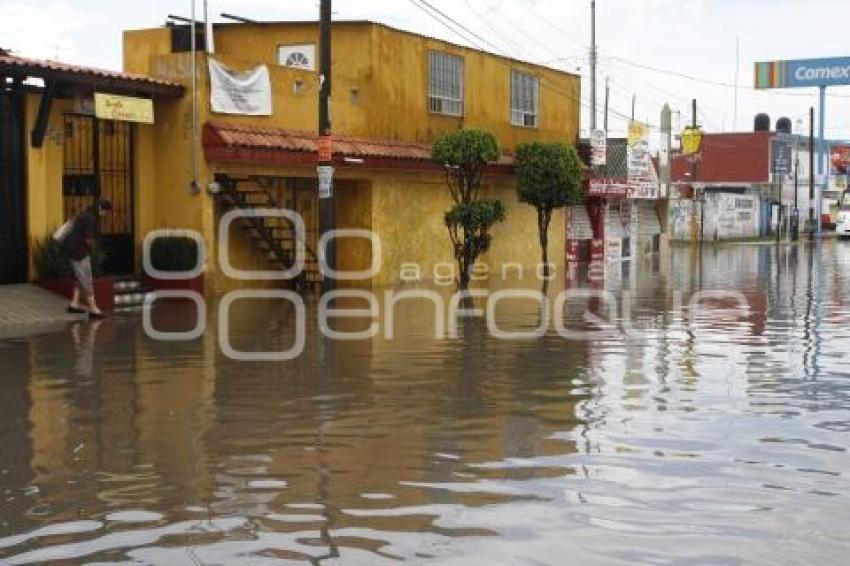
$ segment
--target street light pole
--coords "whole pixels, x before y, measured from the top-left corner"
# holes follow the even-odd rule
[[[590,59],[591,89],[591,130],[596,130],[597,126],[597,61],[596,38],[596,0],[591,0],[591,36]]]

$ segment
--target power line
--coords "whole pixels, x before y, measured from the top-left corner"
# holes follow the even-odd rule
[[[500,47],[480,35],[468,27],[447,15],[447,14],[426,0],[415,0],[441,16],[483,43],[489,46],[501,54],[507,56]]]
[[[741,88],[758,93],[782,95],[783,96],[812,96],[808,93],[786,92],[775,90],[758,89],[748,85],[738,85],[726,82],[698,77],[685,73],[663,69],[617,56],[607,55],[608,59],[621,62],[631,66],[658,73],[677,77],[695,82],[726,88]],[[839,98],[850,98],[850,95],[845,95],[834,93],[828,93],[828,96]]]
[[[445,12],[436,8],[426,0],[409,0],[409,2],[427,14],[433,19],[481,51],[486,51],[478,42],[482,42],[497,50],[498,54],[508,59],[512,59],[509,55],[505,55],[500,47],[472,30]],[[580,97],[576,98],[574,94],[565,90],[559,86],[551,83],[543,76],[539,78],[541,87],[554,94],[558,94],[587,109],[591,109],[591,104]],[[609,113],[629,121],[632,119],[630,115],[609,107]],[[658,125],[647,122],[644,123],[652,129],[661,130]],[[463,32],[471,35],[479,41],[471,40]]]

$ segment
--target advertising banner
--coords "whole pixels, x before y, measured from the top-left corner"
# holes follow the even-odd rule
[[[628,168],[628,183],[631,198],[658,198],[658,184],[657,177],[654,172],[650,151],[650,130],[648,125],[638,122],[630,122],[629,129],[627,154]]]
[[[606,165],[607,161],[607,133],[603,130],[593,130],[590,137],[591,153],[591,165],[594,167],[602,167]]]
[[[209,62],[211,111],[218,113],[268,116],[272,114],[271,86],[267,65],[261,65],[251,70],[240,72],[231,70],[210,57]]]
[[[830,152],[830,162],[832,185],[833,190],[840,191],[844,191],[848,190],[848,178],[850,178],[850,145],[832,145]]]
[[[833,145],[831,148],[831,175],[846,175],[850,174],[850,145]]]

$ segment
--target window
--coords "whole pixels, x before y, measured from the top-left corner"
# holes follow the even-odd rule
[[[299,45],[282,45],[278,46],[278,64],[282,66],[306,70],[310,71],[314,71],[316,66],[316,49],[315,45],[309,44],[303,44]]]
[[[539,104],[539,78],[516,70],[511,70],[511,124],[516,126],[536,128],[538,124]]]
[[[445,53],[431,51],[429,55],[429,82],[428,107],[430,112],[455,116],[463,115],[464,77],[464,60],[460,57]]]

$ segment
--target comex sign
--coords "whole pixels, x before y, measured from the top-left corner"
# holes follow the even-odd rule
[[[844,58],[811,59],[801,60],[756,63],[755,87],[760,89],[781,88],[794,88],[838,86],[850,86],[850,57]]]
[[[755,64],[755,88],[760,89],[793,88],[818,88],[820,96],[818,152],[818,175],[825,179],[827,171],[826,160],[825,126],[826,87],[850,86],[850,57],[836,58],[809,59],[786,61],[760,62]],[[821,216],[822,198],[816,198],[816,213],[818,234],[822,232]],[[824,186],[818,186],[818,192],[822,191]]]

